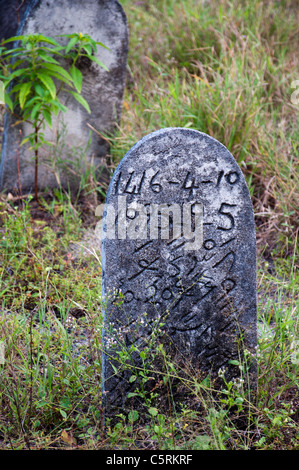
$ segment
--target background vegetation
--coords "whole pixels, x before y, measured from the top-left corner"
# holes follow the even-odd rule
[[[226,145],[239,163],[248,183],[255,213],[258,254],[258,386],[256,404],[250,405],[241,381],[233,383],[223,380],[221,392],[213,393],[213,384],[187,369],[180,369],[167,358],[159,344],[151,344],[152,354],[160,356],[163,367],[159,380],[149,367],[143,378],[152,383],[151,395],[140,389],[140,399],[144,405],[144,416],[133,409],[128,417],[120,414],[104,434],[101,403],[101,340],[102,314],[100,253],[94,230],[96,225],[95,208],[103,200],[108,182],[96,179],[92,168],[81,175],[80,189],[76,195],[59,188],[39,195],[41,205],[30,198],[2,194],[0,201],[0,345],[5,357],[0,356],[0,448],[17,449],[67,448],[88,449],[298,449],[298,375],[299,353],[298,322],[298,163],[299,133],[297,120],[299,107],[291,101],[291,83],[298,78],[298,32],[299,9],[296,1],[252,0],[248,2],[228,1],[158,0],[154,2],[122,0],[131,32],[127,83],[123,105],[122,121],[115,136],[105,136],[111,141],[111,155],[106,158],[110,172],[135,142],[148,133],[162,127],[189,127],[208,133]],[[171,404],[171,388],[174,378],[181,381],[191,397],[189,405]],[[167,386],[170,408],[157,408],[155,395]],[[245,364],[239,364],[243,374],[246,380]]]

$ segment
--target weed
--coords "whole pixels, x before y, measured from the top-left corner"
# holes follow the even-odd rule
[[[38,182],[39,148],[44,145],[53,145],[45,139],[44,131],[46,123],[52,129],[52,117],[60,112],[66,112],[68,107],[59,100],[59,93],[64,90],[71,95],[90,113],[90,109],[86,100],[81,95],[83,76],[77,65],[80,58],[85,57],[106,69],[106,66],[94,56],[99,45],[104,47],[102,43],[96,42],[86,34],[77,34],[63,35],[67,41],[66,47],[61,45],[55,39],[38,34],[32,34],[13,37],[3,41],[0,46],[0,66],[2,70],[0,77],[3,81],[5,90],[5,102],[8,106],[8,110],[22,121],[31,123],[32,132],[24,137],[20,145],[30,142],[31,148],[34,153],[35,167],[35,199],[38,200]],[[57,59],[61,57],[69,60],[70,64],[67,71]],[[17,42],[16,47],[7,48],[6,44]],[[58,85],[52,80],[58,78]]]

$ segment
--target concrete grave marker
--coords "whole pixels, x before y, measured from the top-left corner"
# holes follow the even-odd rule
[[[109,68],[108,72],[93,62],[82,60],[81,69],[83,76],[82,96],[88,101],[91,111],[91,115],[68,94],[62,95],[62,103],[67,99],[68,112],[59,114],[53,126],[53,130],[46,129],[45,138],[55,143],[60,134],[55,154],[49,154],[49,146],[40,152],[39,181],[39,189],[57,186],[59,179],[64,187],[77,187],[78,179],[73,175],[90,164],[96,167],[103,166],[105,156],[109,151],[109,143],[97,133],[92,131],[91,127],[103,134],[112,132],[120,119],[123,93],[125,84],[128,44],[128,30],[126,16],[120,4],[115,0],[56,0],[51,2],[46,0],[26,0],[26,9],[21,11],[21,17],[17,34],[41,33],[46,36],[54,37],[60,34],[82,33],[88,34],[94,39],[103,43],[109,50],[98,47],[98,58]],[[0,191],[18,190],[19,185],[18,180],[17,157],[21,130],[23,138],[31,132],[31,126],[25,123],[15,126],[15,119],[7,112],[5,122],[0,169]],[[20,180],[23,192],[33,191],[34,183],[34,171],[33,152],[29,150],[29,143],[19,148]],[[7,6],[1,2],[0,6],[5,13]],[[7,36],[8,30],[4,24],[3,35]],[[91,141],[88,148],[89,137]],[[59,41],[64,39],[55,38]]]
[[[159,315],[164,321],[170,347],[204,373],[216,372],[224,366],[231,377],[239,373],[238,367],[228,362],[237,360],[244,347],[254,355],[256,344],[256,250],[255,227],[250,195],[242,172],[230,152],[220,143],[206,134],[191,129],[171,128],[158,131],[143,138],[127,153],[118,166],[109,187],[102,223],[103,229],[102,251],[103,293],[107,301],[105,319],[103,368],[104,380],[103,392],[105,408],[108,415],[125,405],[128,392],[134,390],[134,383],[129,383],[129,375],[116,374],[118,341],[128,346],[135,344],[139,348],[145,347],[153,332],[152,327]],[[146,312],[146,324],[139,338],[136,333],[144,312]],[[139,355],[131,357],[137,367],[143,367]]]
[[[26,9],[31,0],[22,0],[21,2],[18,0],[0,0],[0,40],[7,39],[16,35],[18,27]]]

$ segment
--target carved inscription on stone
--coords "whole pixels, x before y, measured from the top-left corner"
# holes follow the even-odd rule
[[[122,331],[128,344],[135,341],[140,345],[152,334],[151,327],[158,315],[164,320],[169,342],[176,351],[204,372],[217,371],[239,357],[240,349],[245,348],[253,353],[256,343],[256,285],[255,228],[250,197],[244,177],[234,158],[222,144],[207,135],[194,130],[174,128],[154,132],[140,141],[128,152],[119,165],[110,184],[103,221],[102,261],[103,273],[103,292],[107,299],[104,340],[107,355],[104,354],[104,394],[108,410],[123,403],[131,385],[111,367],[113,351],[108,348],[111,341],[109,330],[112,323],[116,331]],[[130,329],[141,317],[146,312],[147,326],[143,331],[143,338],[130,334]],[[108,206],[114,209],[112,218],[107,216]],[[121,291],[122,303],[116,300]],[[152,229],[153,219],[156,223],[156,231]],[[160,215],[154,217],[156,208]]]

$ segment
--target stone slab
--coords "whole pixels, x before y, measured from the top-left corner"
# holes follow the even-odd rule
[[[21,2],[18,0],[0,0],[0,40],[7,39],[16,35],[20,22],[22,18],[27,7],[31,0],[24,0]]]
[[[245,348],[254,356],[256,345],[256,244],[254,217],[249,191],[243,175],[233,156],[223,145],[213,138],[196,130],[181,128],[171,128],[157,131],[141,139],[124,157],[116,169],[108,191],[103,221],[102,260],[103,294],[107,302],[105,317],[103,369],[103,394],[107,416],[126,406],[128,393],[133,391],[136,384],[128,381],[132,372],[116,374],[113,366],[118,368],[117,353],[121,348],[120,343],[129,349],[132,344],[139,349],[145,348],[153,333],[153,326],[159,317],[165,322],[166,342],[173,354],[205,373],[217,374],[221,367],[227,368],[227,378],[239,375],[239,367],[228,362],[238,360]],[[183,234],[175,239],[172,226],[169,238],[162,239],[159,231],[157,240],[150,237],[151,212],[147,211],[146,231],[142,230],[142,224],[129,225],[140,215],[142,206],[149,208],[151,204],[170,206],[177,203],[183,215],[184,207],[203,207],[202,225],[196,226],[196,212],[191,212],[195,240],[197,228],[203,230],[202,240],[194,244]],[[114,229],[109,231],[108,210],[115,209],[115,239],[112,238]],[[142,367],[139,352],[131,357],[134,366]],[[146,321],[140,330],[144,312],[146,312]],[[158,224],[163,227],[162,218]],[[126,212],[122,212],[125,202]],[[252,385],[255,379],[253,372]]]
[[[105,164],[105,157],[109,151],[109,143],[87,125],[89,124],[102,134],[111,134],[120,120],[123,94],[125,85],[128,48],[128,29],[126,16],[122,7],[116,0],[56,0],[52,2],[45,0],[33,0],[26,4],[26,9],[23,13],[17,33],[21,34],[38,33],[51,37],[61,34],[78,33],[89,34],[92,38],[105,44],[110,50],[99,47],[97,57],[109,68],[108,72],[92,61],[82,62],[80,66],[83,76],[82,96],[88,101],[91,109],[91,115],[68,94],[61,95],[62,102],[67,102],[68,112],[59,114],[53,125],[53,130],[46,129],[45,138],[57,144],[55,155],[49,153],[49,146],[41,151],[39,171],[39,189],[57,187],[59,180],[64,187],[77,187],[79,179],[75,176],[89,166],[100,168]],[[0,170],[0,191],[18,191],[17,153],[20,141],[20,130],[23,138],[31,132],[31,125],[23,123],[14,127],[15,119],[6,112]],[[20,178],[23,193],[33,191],[34,181],[34,166],[32,152],[27,144],[19,148]]]

